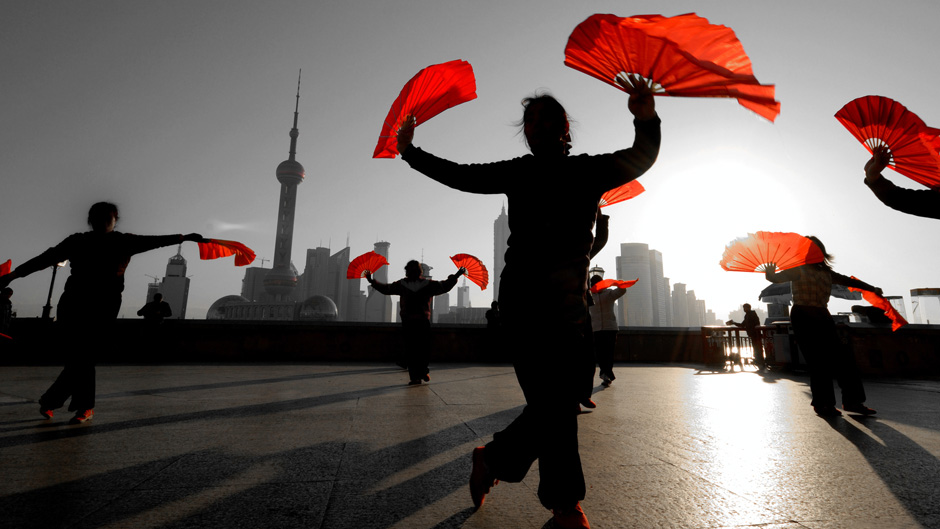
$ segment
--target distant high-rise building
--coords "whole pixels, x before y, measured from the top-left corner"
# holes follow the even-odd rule
[[[450,312],[450,295],[449,292],[438,295],[433,298],[433,307],[432,320],[435,324],[440,320],[441,316],[446,315]]]
[[[672,304],[673,320],[672,325],[676,327],[690,327],[689,314],[688,297],[685,284],[681,283],[675,283],[673,287],[672,300]]]
[[[669,292],[666,287],[663,269],[663,254],[657,250],[649,250],[650,276],[651,305],[652,309],[652,325],[658,327],[663,327],[667,325],[668,319],[666,311],[667,303]]]
[[[369,285],[365,309],[365,321],[372,322],[392,322],[392,300],[390,296],[386,296],[376,291]],[[383,256],[388,260],[390,243],[382,241],[374,243],[374,251]],[[373,275],[374,279],[383,283],[388,283],[388,270],[389,266],[383,266]]]
[[[467,308],[471,307],[470,297],[469,286],[466,285],[466,279],[463,280],[463,285],[457,287],[457,308]]]
[[[504,204],[500,214],[494,222],[494,249],[493,272],[491,276],[492,280],[494,301],[498,299],[501,274],[505,265],[505,254],[508,248],[508,241],[510,234],[509,223],[509,219]]]
[[[305,168],[295,159],[297,140],[299,133],[298,129],[300,78],[298,82],[293,125],[290,134],[289,158],[279,164],[276,170],[276,176],[281,185],[277,220],[274,261],[272,269],[264,276],[264,288],[272,301],[285,302],[291,300],[293,291],[297,283],[297,276],[291,265],[291,254],[297,187],[305,179]]]
[[[159,292],[163,295],[164,301],[168,303],[172,311],[171,319],[184,319],[185,317],[190,283],[190,279],[186,277],[187,267],[187,261],[181,254],[181,245],[176,254],[169,259],[166,269],[166,275],[162,280],[159,287]],[[152,295],[146,301],[152,301]]]
[[[664,291],[666,319],[662,326],[670,327],[674,326],[672,299],[670,281],[668,277],[663,277],[664,287]]]
[[[616,259],[617,267],[617,278],[621,280],[631,280],[638,279],[637,283],[628,289],[625,295],[618,301],[623,320],[621,325],[628,326],[653,326],[653,299],[652,295],[653,285],[651,277],[650,250],[646,243],[622,243],[621,248],[621,255]]]

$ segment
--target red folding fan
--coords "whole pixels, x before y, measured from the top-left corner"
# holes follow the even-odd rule
[[[901,327],[908,324],[906,320],[894,306],[885,297],[881,296],[874,292],[856,288],[849,287],[849,291],[860,292],[864,299],[873,306],[878,308],[884,311],[886,316],[892,321],[892,331],[896,331]],[[853,279],[857,279],[853,275]]]
[[[929,127],[915,114],[896,101],[885,97],[871,95],[858,98],[848,103],[834,115],[871,153],[878,148],[887,148],[891,155],[889,167],[919,183],[934,189],[940,189],[940,156],[937,151],[940,146],[940,130]]]
[[[215,239],[207,239],[207,241],[197,243],[200,254],[200,259],[205,260],[215,259],[235,255],[234,266],[245,266],[251,263],[255,258],[255,252],[242,243],[235,241]]]
[[[631,287],[638,282],[638,279],[626,281],[624,280],[606,279],[598,282],[590,288],[590,292],[597,293],[612,286],[622,289],[630,288]]]
[[[634,198],[646,190],[636,179],[623,185],[608,191],[603,194],[600,200],[599,205],[601,208]]]
[[[487,269],[481,260],[469,254],[460,253],[450,257],[451,259],[458,268],[462,267],[466,269],[467,273],[466,277],[471,281],[480,286],[481,290],[485,290],[488,284],[489,275]]]
[[[734,240],[726,248],[719,264],[724,269],[729,271],[762,272],[768,263],[776,263],[776,270],[783,270],[807,264],[818,263],[824,261],[824,256],[821,250],[808,238],[795,233],[758,231],[745,237]]]
[[[0,276],[2,276],[10,273],[12,265],[12,261],[8,259],[7,261],[1,264],[0,265]]]
[[[775,99],[774,85],[761,85],[751,72],[751,64],[740,43],[728,27],[709,24],[707,20],[692,14],[669,18],[654,14],[623,18],[612,15],[595,14],[576,27],[569,38],[565,51],[566,65],[603,81],[619,89],[629,91],[621,83],[638,75],[659,95],[690,97],[735,97],[740,104],[771,121],[779,114],[780,104]]]
[[[347,269],[347,279],[355,279],[364,277],[366,271],[373,275],[379,268],[389,264],[385,257],[373,251],[369,251],[357,257],[351,261]]]
[[[417,126],[447,109],[476,98],[476,84],[472,67],[467,61],[455,60],[448,62],[430,66],[420,71],[404,85],[399,95],[392,105],[382,127],[373,158],[394,158],[397,154],[397,130],[408,116],[414,116]]]

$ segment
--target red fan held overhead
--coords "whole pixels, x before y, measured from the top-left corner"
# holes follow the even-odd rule
[[[726,248],[719,264],[724,269],[730,271],[763,272],[766,265],[774,262],[778,271],[808,264],[824,262],[824,256],[821,250],[808,238],[795,233],[758,231],[745,237],[734,240]]]
[[[940,130],[929,127],[915,114],[896,101],[885,97],[871,95],[852,100],[834,115],[870,153],[879,148],[887,148],[891,155],[890,167],[899,173],[935,190],[940,188],[940,156],[937,151],[940,147]]]
[[[398,155],[396,134],[400,126],[408,116],[414,116],[417,126],[447,109],[476,98],[476,84],[472,67],[467,61],[456,60],[430,66],[418,72],[402,89],[398,97],[393,103],[383,124],[372,158],[393,158]]]
[[[481,290],[485,290],[488,284],[489,275],[487,269],[481,260],[469,254],[460,253],[450,257],[451,259],[458,268],[464,267],[467,271],[466,278],[480,286]]]
[[[906,320],[894,306],[884,297],[875,292],[849,287],[849,291],[860,292],[863,298],[873,306],[878,308],[884,311],[886,316],[892,321],[892,331],[896,331],[901,327],[908,324]],[[853,275],[853,279],[857,279]]]
[[[0,276],[2,276],[10,273],[12,265],[12,261],[8,259],[7,261],[1,264],[0,265]]]
[[[603,194],[599,203],[599,207],[603,208],[614,204],[634,198],[646,190],[637,180],[633,180],[624,185],[608,191]]]
[[[707,20],[694,14],[666,17],[659,15],[644,15],[622,18],[607,14],[595,14],[577,26],[569,38],[565,51],[565,64],[624,91],[630,91],[631,84],[642,81],[652,88],[655,95],[690,97],[734,97],[742,105],[772,122],[780,112],[780,103],[775,100],[774,85],[763,85],[753,76],[750,60],[731,29],[724,26],[709,24]]]
[[[197,243],[200,254],[200,259],[205,260],[215,259],[235,255],[234,266],[245,266],[251,263],[255,258],[255,252],[242,243],[235,241],[215,239],[207,239],[207,241]]]
[[[590,292],[597,293],[612,286],[622,289],[630,288],[631,287],[638,282],[638,279],[629,281],[610,279],[606,279],[598,282],[590,288]]]
[[[351,261],[347,269],[347,279],[355,279],[364,277],[366,271],[373,275],[377,270],[383,266],[388,265],[388,262],[384,256],[373,251],[370,251],[359,256]]]

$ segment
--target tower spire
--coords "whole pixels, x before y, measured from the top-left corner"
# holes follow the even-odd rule
[[[295,102],[295,108],[293,126],[290,132],[290,136],[291,140],[289,152],[289,160],[293,161],[295,160],[297,139],[299,135],[298,123],[299,109],[299,100],[301,79],[302,69],[300,69],[298,75],[298,80],[296,97]]]

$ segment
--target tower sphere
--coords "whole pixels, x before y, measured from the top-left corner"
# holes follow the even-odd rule
[[[281,184],[294,185],[298,185],[305,179],[305,170],[302,164],[294,160],[289,160],[284,161],[279,164],[276,170],[276,177]]]

